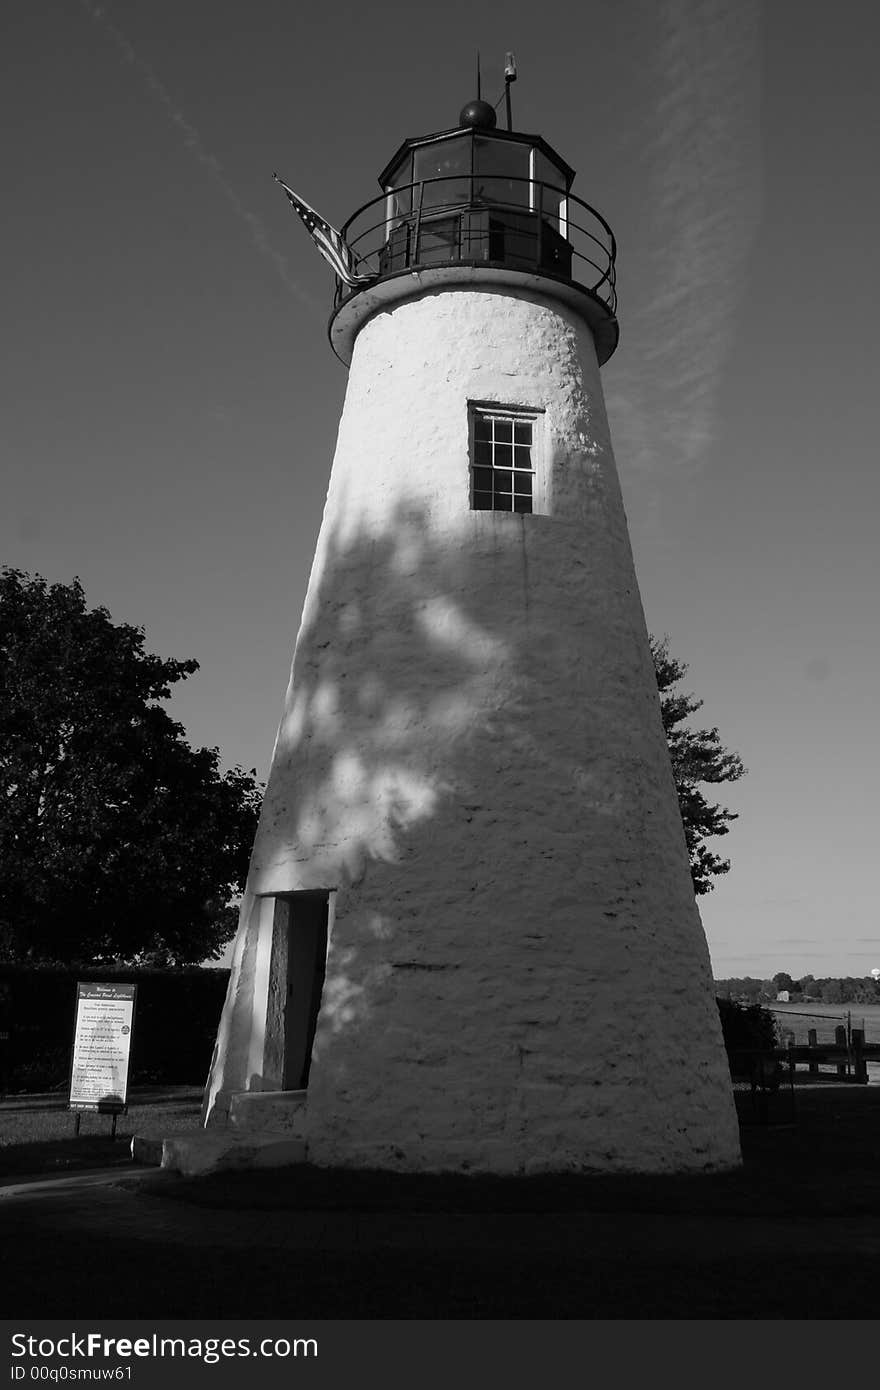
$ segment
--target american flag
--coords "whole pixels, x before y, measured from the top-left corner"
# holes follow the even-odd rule
[[[314,241],[318,250],[340,279],[352,288],[369,282],[376,277],[355,273],[352,253],[339,232],[328,223],[312,208],[286,185],[276,173],[272,176],[280,185]]]

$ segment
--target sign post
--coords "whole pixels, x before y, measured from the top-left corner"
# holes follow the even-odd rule
[[[118,1114],[126,1112],[131,1045],[137,985],[83,982],[78,984],[68,1108],[77,1111],[75,1133],[79,1134],[81,1115],[84,1109],[113,1114],[112,1136],[115,1137]]]

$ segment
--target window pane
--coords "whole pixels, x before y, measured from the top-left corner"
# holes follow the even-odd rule
[[[474,463],[478,465],[487,465],[491,464],[491,444],[489,441],[476,439],[474,446]]]
[[[386,215],[390,221],[411,211],[411,189],[405,189],[401,192],[393,192],[388,195]]]
[[[477,136],[474,142],[474,197],[488,202],[517,205],[527,207],[529,203],[529,168],[530,146],[488,136]]]
[[[387,186],[391,188],[399,188],[412,182],[412,174],[413,166],[412,151],[408,151],[402,158],[400,162],[392,172],[389,177]]]
[[[414,150],[414,181],[441,179],[439,183],[425,183],[422,208],[470,202],[471,137],[467,136],[437,142]]]
[[[516,210],[528,208],[529,183],[527,179],[519,180],[486,177],[474,179],[474,200],[495,208]]]
[[[498,415],[491,406],[473,410],[473,427],[474,431],[470,472],[472,508],[476,510],[490,509],[509,512],[531,513],[533,509],[533,491],[532,445],[534,441],[533,420],[502,414],[503,407],[498,407]]]
[[[435,141],[425,146],[417,147],[414,151],[414,181],[432,178],[461,174],[471,175],[471,136],[460,136],[454,138]]]
[[[537,182],[543,186],[541,201],[543,216],[553,221],[558,217],[560,204],[565,195],[566,179],[564,172],[555,165],[540,151],[536,151],[535,175]]]

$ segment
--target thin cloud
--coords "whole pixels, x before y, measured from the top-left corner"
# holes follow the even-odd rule
[[[645,222],[639,245],[630,250],[644,275],[641,300],[627,316],[627,352],[618,370],[609,373],[608,399],[621,466],[637,477],[640,488],[653,478],[658,505],[664,475],[673,467],[691,473],[703,463],[714,439],[718,390],[745,284],[747,262],[761,215],[760,110],[760,16],[756,0],[666,0],[660,10],[660,41],[655,60],[655,89],[650,116],[657,134],[647,144],[649,174]]]
[[[136,69],[150,95],[161,107],[181,137],[185,149],[210,176],[222,193],[238,218],[247,227],[253,244],[261,255],[273,265],[285,286],[296,297],[324,317],[324,309],[312,295],[299,284],[292,274],[286,259],[271,243],[260,219],[247,209],[226,177],[220,160],[207,150],[199,132],[187,119],[149,63],[139,56],[132,44],[106,14],[103,8],[91,0],[81,0],[82,6],[91,19],[105,31],[112,41],[122,59]]]
[[[785,950],[782,946],[774,951],[749,951],[739,954],[713,949],[710,942],[710,951],[715,962],[744,962],[764,960],[780,960],[785,954]],[[835,943],[830,943],[825,951],[797,952],[798,960],[828,960],[833,958],[837,960],[864,959],[866,953],[862,952],[841,950]]]

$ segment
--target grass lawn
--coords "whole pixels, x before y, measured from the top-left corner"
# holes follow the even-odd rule
[[[7,1097],[0,1105],[0,1183],[24,1176],[53,1176],[83,1170],[130,1164],[130,1139],[134,1133],[155,1133],[164,1137],[199,1129],[202,1091],[191,1085],[161,1088],[134,1088],[129,1095],[129,1111],[117,1118],[116,1139],[111,1139],[112,1117],[81,1111],[80,1136],[74,1137],[75,1116],[66,1107],[66,1093],[44,1093],[39,1095]]]

